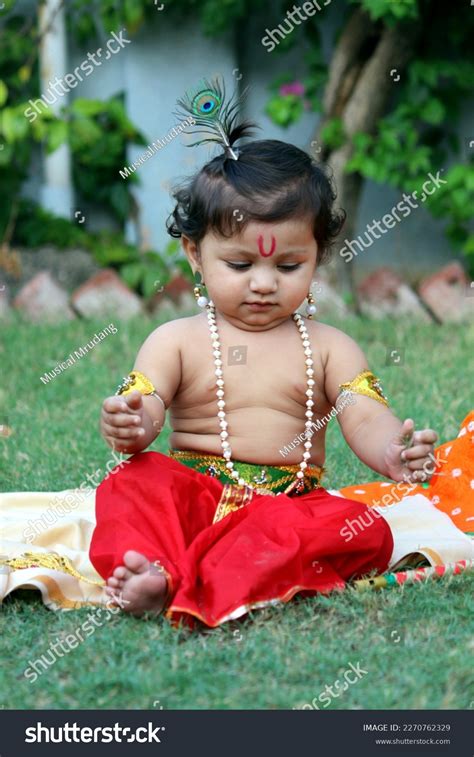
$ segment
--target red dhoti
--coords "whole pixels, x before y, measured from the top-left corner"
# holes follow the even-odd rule
[[[151,562],[159,561],[167,573],[169,586],[166,614],[173,622],[182,619],[192,623],[195,617],[212,627],[241,616],[251,609],[290,600],[297,592],[309,595],[343,588],[348,580],[373,572],[380,573],[387,569],[393,546],[391,530],[382,516],[349,543],[340,534],[347,518],[356,519],[370,509],[362,503],[331,495],[322,487],[294,496],[250,493],[247,488],[227,485],[158,452],[143,452],[136,455],[99,485],[96,496],[96,527],[91,541],[90,560],[103,579],[109,578],[117,566],[123,564],[123,554],[130,549],[143,553]],[[244,505],[214,522],[218,505],[222,510],[223,494],[228,498],[245,496]]]

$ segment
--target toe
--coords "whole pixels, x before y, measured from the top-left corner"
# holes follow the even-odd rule
[[[126,567],[122,566],[118,566],[114,571],[113,576],[117,579],[123,580],[126,577],[127,571]]]
[[[146,557],[140,553],[133,550],[128,550],[124,555],[123,560],[126,567],[134,573],[142,573],[146,572],[149,568],[150,563]]]
[[[115,577],[112,577],[108,579],[108,586],[113,588],[114,589],[115,589],[122,585],[122,581]]]
[[[106,589],[106,592],[109,598],[108,601],[109,604],[111,602],[120,606],[120,602],[122,593],[122,587],[118,587],[117,589],[112,588]]]

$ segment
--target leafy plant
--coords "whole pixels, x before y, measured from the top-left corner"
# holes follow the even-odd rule
[[[419,190],[430,171],[443,169],[452,151],[462,147],[451,124],[454,116],[458,116],[461,102],[474,85],[474,65],[466,61],[451,63],[441,60],[417,61],[410,66],[407,83],[401,94],[400,101],[391,114],[380,120],[375,135],[359,133],[354,137],[355,152],[345,168],[349,172],[357,172],[379,183],[385,183],[405,191]],[[472,157],[463,164],[456,164],[443,173],[444,184],[426,199],[425,207],[436,217],[447,221],[446,234],[454,248],[466,256],[469,270],[474,273],[474,234],[470,226],[474,201],[474,163]]]
[[[337,92],[332,85],[330,113],[324,113],[319,137],[324,145],[326,159],[343,146],[348,147],[343,174],[354,174],[407,192],[420,188],[429,173],[445,168],[443,178],[448,182],[427,199],[425,206],[433,216],[446,221],[446,234],[456,253],[463,252],[470,272],[474,275],[474,234],[471,221],[473,204],[474,150],[464,160],[467,150],[463,151],[460,163],[460,141],[457,135],[461,106],[472,91],[474,84],[474,65],[469,58],[470,37],[474,29],[474,15],[466,8],[454,18],[446,15],[445,9],[433,0],[347,0],[347,10],[354,6],[367,11],[366,27],[373,23],[359,52],[360,58],[351,59],[351,64],[340,78]],[[395,82],[388,76],[381,84],[389,93],[384,113],[371,128],[351,134],[345,133],[342,113],[351,94],[355,98],[357,77],[365,70],[386,31],[416,28],[418,32],[410,38],[409,64]],[[285,39],[289,47],[302,46],[304,36],[311,44],[311,54],[305,58],[311,85],[303,96],[282,88],[282,84],[294,80],[294,73],[284,74],[272,83],[266,112],[274,122],[285,128],[297,122],[308,105],[313,111],[321,111],[326,81],[321,59],[321,45],[317,17],[308,19]],[[354,15],[341,14],[335,38],[348,37],[348,26]],[[342,47],[341,55],[351,55],[347,48]],[[405,35],[400,31],[399,46]],[[306,84],[308,78],[302,77],[300,82]],[[308,91],[312,97],[303,100]]]
[[[305,56],[305,60],[308,67],[308,74],[300,81],[294,81],[294,76],[290,73],[285,73],[276,78],[271,84],[269,88],[273,94],[267,102],[265,111],[270,118],[281,127],[286,128],[297,121],[303,114],[305,110],[319,111],[321,107],[320,96],[321,88],[326,80],[327,72],[319,47],[308,52]]]
[[[157,291],[157,282],[164,286],[169,282],[175,269],[179,268],[183,274],[192,280],[188,265],[180,253],[180,244],[175,240],[171,240],[166,247],[162,256],[152,252],[147,252],[141,255],[140,258],[123,266],[121,270],[121,276],[128,285],[143,294],[146,299]]]
[[[125,183],[118,173],[118,167],[122,167],[126,162],[126,146],[131,143],[146,145],[145,139],[127,117],[123,102],[123,95],[112,97],[107,101],[76,99],[66,113],[69,119],[70,144],[73,156],[73,176],[75,188],[84,200],[96,203],[111,211],[120,222],[124,222],[132,212],[132,199],[128,182],[138,184],[138,177],[133,173]]]
[[[333,118],[327,122],[321,131],[321,136],[323,141],[326,146],[332,149],[337,149],[345,143],[347,137],[344,131],[344,127],[341,118]]]
[[[414,19],[418,17],[418,5],[417,0],[380,0],[349,0],[350,3],[360,5],[368,11],[372,19],[376,20],[383,19],[387,25],[392,25],[402,20],[413,18]]]
[[[67,141],[71,149],[73,178],[78,202],[85,201],[93,202],[111,213],[119,224],[123,224],[134,208],[134,201],[130,189],[139,179],[132,175],[127,183],[118,174],[118,167],[125,165],[127,148],[131,144],[146,145],[146,140],[127,117],[122,95],[116,95],[105,101],[77,99],[55,114],[44,102],[34,109],[31,104],[39,99],[39,74],[38,65],[39,33],[35,17],[23,16],[15,8],[0,31],[0,190],[5,199],[0,208],[0,239],[8,232],[22,186],[27,177],[35,150],[41,147],[50,155]]]
[[[165,287],[177,270],[192,282],[190,269],[177,240],[170,240],[162,253],[154,250],[143,252],[135,246],[125,242],[121,233],[105,231],[91,233],[78,227],[66,219],[55,216],[29,200],[22,200],[19,205],[18,220],[13,240],[14,244],[31,248],[35,248],[50,244],[62,249],[78,247],[88,251],[99,265],[116,269],[121,277],[128,286],[147,299],[157,290],[156,281]]]
[[[126,164],[126,151],[130,144],[146,145],[146,141],[127,116],[122,95],[115,96],[106,101],[78,99],[55,115],[46,105],[38,113],[31,109],[28,118],[25,114],[32,101],[39,99],[39,62],[40,34],[37,14],[9,0],[5,0],[0,37],[0,190],[3,200],[0,206],[0,240],[10,242],[22,186],[27,178],[33,155],[41,148],[50,154],[67,141],[71,147],[73,179],[79,202],[82,198],[112,213],[120,226],[135,209],[132,188],[139,180],[136,175],[131,175],[126,182],[119,176],[118,167]],[[100,0],[68,0],[66,6],[66,21],[69,34],[81,44],[88,45],[124,28],[131,36],[151,18],[156,18],[156,6],[148,0]],[[173,0],[167,7],[167,14],[184,21],[192,14],[208,34],[222,33],[233,22],[245,18],[252,8],[263,7],[263,0],[232,0],[223,4],[220,0]],[[60,238],[63,233],[57,223],[54,231]],[[42,234],[37,228],[32,238],[38,238]],[[39,9],[45,3],[40,0]]]
[[[19,208],[13,240],[14,245],[36,248],[49,244],[64,250],[69,247],[82,247],[87,248],[90,235],[84,230],[72,223],[68,219],[60,218],[45,210],[30,200],[22,199],[19,203]]]

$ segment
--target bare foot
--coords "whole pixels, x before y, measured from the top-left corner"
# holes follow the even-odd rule
[[[167,581],[165,576],[155,571],[147,558],[143,555],[133,550],[129,550],[123,556],[123,565],[116,568],[113,574],[107,581],[106,593],[112,598],[117,597],[117,602],[124,611],[140,617],[145,613],[152,611],[154,615],[158,615],[163,609],[167,593]]]

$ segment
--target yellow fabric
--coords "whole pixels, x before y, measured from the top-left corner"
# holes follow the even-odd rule
[[[88,552],[93,530],[95,526],[95,489],[90,489],[82,492],[78,489],[52,493],[28,492],[0,494],[1,535],[0,544],[0,601],[17,588],[31,588],[40,590],[44,603],[51,609],[74,609],[86,605],[106,604],[108,598],[103,588],[104,582],[90,563]],[[45,516],[46,512],[54,513],[53,502],[58,495],[66,501],[69,494],[77,504],[64,516],[57,512],[55,523],[47,524]],[[36,522],[35,530],[30,526]]]

